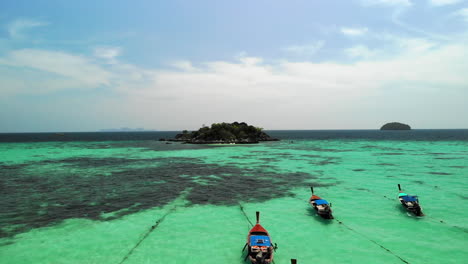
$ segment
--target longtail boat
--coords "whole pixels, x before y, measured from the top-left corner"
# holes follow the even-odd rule
[[[267,230],[260,225],[259,220],[260,214],[257,210],[256,215],[256,224],[249,232],[247,238],[247,242],[243,249],[248,245],[248,251],[245,260],[248,258],[252,264],[269,264],[273,262],[274,252],[277,248],[276,242],[274,247],[269,234]]]
[[[330,204],[325,200],[318,196],[314,194],[314,190],[312,186],[311,188],[312,195],[309,201],[309,202],[313,208],[314,208],[318,215],[325,219],[334,219],[333,215],[332,214],[331,204]]]
[[[424,216],[421,206],[419,205],[419,201],[418,196],[414,195],[409,195],[406,193],[402,191],[400,184],[398,184],[399,194],[398,193],[398,198],[400,202],[406,209],[408,211],[413,214],[417,216]]]

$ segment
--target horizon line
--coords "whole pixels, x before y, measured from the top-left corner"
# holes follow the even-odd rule
[[[34,131],[12,132],[0,132],[0,134],[17,134],[40,133],[140,133],[163,132],[180,132],[184,130],[193,131],[197,131],[198,129],[195,130],[182,129],[178,130],[152,130],[130,131],[102,131],[98,130],[86,131]],[[262,129],[265,131],[361,131],[365,130],[370,131],[402,131],[423,130],[468,130],[468,128],[411,128],[411,130],[382,130],[378,128],[368,128],[348,129],[342,128],[344,129]]]

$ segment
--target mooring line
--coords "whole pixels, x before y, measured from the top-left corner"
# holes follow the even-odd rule
[[[424,218],[427,218],[433,221],[434,222],[444,224],[450,227],[459,229],[460,230],[463,232],[468,233],[468,229],[466,228],[455,225],[450,224],[446,222],[443,220],[437,219],[433,217],[425,215]],[[365,189],[361,191],[366,191],[373,194],[380,196],[390,201],[394,202],[396,200],[385,195],[382,195],[373,191],[368,189]],[[291,198],[293,198],[298,200],[305,201],[295,196]],[[346,189],[350,189],[352,188],[348,188]]]
[[[349,230],[365,238],[371,242],[377,245],[388,252],[389,253],[393,255],[399,259],[403,262],[407,264],[411,264],[409,262],[401,257],[384,246],[380,244],[374,240],[368,237],[352,228],[348,226],[341,221],[337,219],[335,219],[337,222],[345,227]]]
[[[162,217],[157,220],[154,225],[151,226],[148,231],[146,231],[142,237],[135,245],[125,256],[119,263],[119,264],[123,264],[132,254],[137,247],[158,227],[164,220],[168,215],[172,213],[181,205],[177,203],[177,202],[181,200],[184,200],[189,193],[192,189],[193,188],[187,188],[189,189],[185,189],[177,199],[175,199],[171,209],[165,213]]]
[[[447,225],[447,226],[459,229],[464,232],[467,233],[468,233],[468,230],[465,228],[459,226],[453,225],[448,223],[443,220],[437,219],[433,217],[425,215],[424,217],[430,219],[434,221],[432,222],[441,223]],[[390,198],[385,195],[382,196],[388,200],[393,201],[395,200],[391,198]],[[367,189],[366,191],[377,195],[382,195]]]
[[[434,218],[426,215],[425,217],[431,219],[429,220],[433,220],[433,222],[440,223],[444,224],[450,227],[456,228],[466,233],[468,233],[468,230],[466,228],[450,224],[446,223],[445,221]]]
[[[249,218],[244,210],[244,207],[240,204],[242,203],[238,202],[240,209],[242,213],[251,226],[252,228],[253,226],[253,224]]]
[[[389,249],[380,244],[374,240],[366,236],[350,227],[346,225],[341,221],[335,218],[335,219],[338,223],[342,225],[351,231],[356,233],[356,234],[360,235],[371,242],[377,245],[391,254],[398,258],[403,262],[407,264],[411,264],[410,263]],[[293,197],[300,200],[303,200],[297,197]]]
[[[144,235],[135,245],[126,255],[119,264],[121,264],[125,262],[132,254],[137,247],[157,228],[164,220],[168,215],[174,212],[177,207],[178,206],[175,206],[165,214],[159,219],[156,221],[154,225],[149,228],[149,229]]]

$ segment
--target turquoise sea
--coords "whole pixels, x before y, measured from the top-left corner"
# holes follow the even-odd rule
[[[174,136],[175,132],[120,133],[0,134],[0,263],[86,263],[113,264],[169,263],[185,264],[246,263],[242,251],[251,222],[255,222],[255,211],[261,211],[261,223],[269,232],[274,243],[279,245],[274,259],[276,264],[290,263],[291,258],[297,259],[299,264],[326,263],[468,263],[468,130],[430,130],[390,131],[365,130],[361,131],[266,131],[282,141],[249,145],[193,145],[177,143],[168,144],[157,139]],[[416,217],[407,213],[397,201],[399,183],[407,193],[418,195],[426,217]],[[332,203],[335,220],[321,219],[309,206],[310,186],[314,186],[315,193]]]

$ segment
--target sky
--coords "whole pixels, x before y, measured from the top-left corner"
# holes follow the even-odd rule
[[[0,5],[0,132],[46,132],[97,131],[101,129],[129,127],[151,130],[191,130],[218,122],[245,122],[268,130],[287,129],[377,129],[387,122],[399,121],[417,129],[445,128],[468,128],[468,0],[291,0],[287,1],[253,0],[144,1],[94,0],[71,1],[51,0],[1,0]]]

